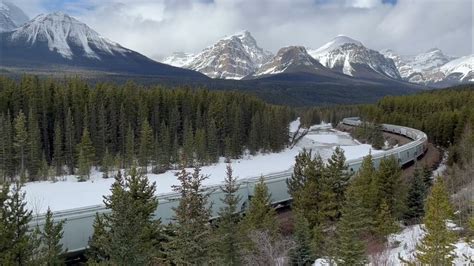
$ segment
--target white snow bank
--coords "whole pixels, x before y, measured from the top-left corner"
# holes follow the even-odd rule
[[[232,160],[234,175],[242,179],[289,170],[294,164],[295,157],[302,149],[313,150],[313,154],[319,154],[325,160],[331,156],[336,146],[340,145],[345,152],[348,160],[366,156],[371,148],[365,144],[361,145],[352,139],[349,134],[332,129],[329,124],[322,124],[316,126],[292,148],[288,148],[279,153],[259,154],[254,156],[248,155],[241,159]],[[27,207],[36,214],[45,212],[49,206],[52,211],[56,211],[102,204],[103,195],[108,195],[110,187],[114,181],[114,178],[102,179],[102,173],[93,170],[90,181],[78,182],[75,176],[64,176],[65,181],[54,182],[45,181],[27,183],[24,188],[26,192]],[[172,191],[171,187],[178,184],[174,171],[168,171],[162,174],[148,174],[149,180],[157,183],[157,194],[167,193]],[[226,170],[226,164],[222,157],[219,163],[202,167],[201,173],[210,176],[203,185],[215,185],[223,182]],[[290,128],[296,128],[299,119],[291,123]],[[372,154],[378,152],[372,149]]]
[[[292,121],[289,125],[289,131],[290,133],[294,133],[297,132],[297,131],[300,127],[301,126],[300,117],[299,117],[294,121]]]
[[[406,227],[401,233],[393,234],[389,237],[389,248],[381,255],[386,257],[385,258],[388,265],[402,265],[399,256],[405,260],[411,261],[415,258],[416,250],[416,246],[426,234],[422,228],[422,224]],[[453,265],[469,265],[469,258],[474,258],[474,250],[469,244],[462,240],[455,243],[456,249],[455,248],[456,258]],[[446,224],[452,226],[453,222],[449,222]],[[378,264],[372,259],[372,264]]]

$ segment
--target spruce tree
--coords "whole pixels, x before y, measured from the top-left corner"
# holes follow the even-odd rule
[[[78,165],[79,167],[78,172],[80,181],[84,181],[90,178],[90,174],[91,168],[94,165],[95,151],[91,141],[89,132],[88,128],[84,128],[81,140],[77,147],[78,159]]]
[[[121,174],[118,174],[114,183],[111,188],[111,195],[104,196],[104,201],[105,207],[112,211],[107,214],[103,214],[103,218],[96,218],[95,224],[94,228],[98,230],[93,236],[92,240],[94,256],[101,257],[107,257],[112,264],[121,265],[143,265],[150,264],[153,258],[156,256],[158,247],[155,241],[159,235],[159,221],[153,221],[153,216],[158,205],[158,201],[155,195],[156,189],[156,183],[150,184],[146,176],[140,173],[136,168],[132,168],[127,177],[123,178]]]
[[[210,163],[214,163],[218,161],[219,157],[219,152],[220,148],[219,147],[219,143],[217,135],[217,130],[215,120],[211,119],[208,126],[207,131],[207,148],[209,156],[209,161]]]
[[[14,133],[15,131],[14,140],[14,145],[16,157],[17,161],[18,159],[18,164],[20,168],[19,170],[19,174],[21,178],[26,178],[27,173],[26,168],[27,158],[28,134],[26,124],[26,118],[23,112],[21,111],[16,117],[14,121]]]
[[[209,263],[211,247],[211,229],[209,223],[211,212],[208,202],[209,194],[206,193],[203,187],[203,182],[207,177],[200,174],[200,170],[197,166],[193,173],[189,173],[183,168],[177,175],[180,185],[172,187],[174,191],[180,194],[179,204],[174,210],[175,214],[173,218],[174,222],[172,226],[174,235],[168,236],[169,240],[164,247],[166,256],[171,263],[181,265],[200,265]]]
[[[102,166],[103,178],[107,178],[111,177],[111,173],[114,169],[115,162],[114,161],[113,155],[110,153],[108,148],[106,148],[105,151],[104,156],[102,160]]]
[[[424,214],[424,199],[426,191],[425,185],[422,179],[422,174],[421,170],[417,168],[414,173],[414,175],[411,180],[406,202],[407,209],[404,215],[404,219],[408,221],[412,221],[421,218]]]
[[[337,265],[362,265],[367,262],[366,251],[366,247],[363,238],[364,234],[370,226],[370,220],[368,216],[370,211],[364,205],[363,199],[360,196],[360,187],[358,187],[353,183],[349,188],[346,194],[346,199],[342,211],[342,215],[336,226],[336,245],[335,252]]]
[[[124,160],[125,168],[129,169],[134,164],[135,158],[135,137],[134,132],[131,125],[129,124],[126,132],[125,149]]]
[[[88,242],[88,248],[86,251],[86,256],[89,262],[93,262],[97,263],[105,261],[109,259],[109,256],[107,252],[108,243],[111,241],[108,239],[110,236],[107,231],[103,215],[98,213],[96,213],[93,225],[93,233]]]
[[[324,191],[325,195],[327,195],[327,198],[325,202],[327,206],[326,211],[329,219],[333,221],[339,219],[344,202],[345,198],[345,192],[351,175],[347,173],[347,167],[345,161],[344,151],[338,146],[333,153],[330,159],[328,159],[328,163],[326,169],[325,181],[329,187],[330,191]]]
[[[2,208],[2,221],[4,229],[2,233],[6,233],[1,238],[4,243],[0,254],[0,265],[26,265],[32,260],[34,248],[33,236],[29,232],[29,225],[28,225],[32,218],[32,212],[26,209],[25,193],[21,192],[21,185],[17,183],[12,187],[11,194],[2,196],[4,202],[4,208]]]
[[[28,149],[27,147],[28,153],[28,171],[30,176],[30,180],[34,181],[38,176],[39,171],[41,166],[42,158],[42,153],[41,140],[38,122],[35,111],[31,108],[29,111],[28,120]]]
[[[138,157],[139,163],[142,168],[143,173],[147,173],[147,168],[151,158],[153,149],[153,132],[148,120],[144,120],[141,127],[140,134],[140,140],[139,153]]]
[[[452,265],[455,257],[456,256],[454,252],[456,239],[455,234],[446,225],[447,220],[452,218],[454,214],[452,205],[449,200],[449,196],[447,192],[443,181],[441,177],[438,177],[427,199],[426,206],[426,213],[423,219],[425,236],[417,246],[416,258],[417,262],[426,265]]]
[[[397,227],[395,220],[389,206],[386,201],[385,198],[380,205],[378,210],[376,214],[375,227],[375,231],[377,236],[383,239],[384,239],[391,234],[396,232],[398,228]]]
[[[11,123],[9,114],[6,115],[0,114],[0,176],[3,180],[4,184],[7,180],[7,177],[13,177],[15,169],[14,159],[13,138],[13,131]]]
[[[404,185],[401,179],[401,170],[399,165],[395,157],[391,156],[391,157],[381,159],[374,184],[374,189],[376,196],[375,202],[379,211],[383,208],[380,207],[383,201],[386,203],[390,212],[392,217],[395,219],[401,218],[403,209],[403,198]]]
[[[62,169],[64,165],[65,161],[64,160],[63,139],[62,129],[60,124],[57,120],[55,123],[53,151],[53,165],[55,169],[55,173],[58,177],[59,176],[63,174],[63,170]]]
[[[312,249],[311,245],[312,239],[312,233],[308,222],[304,215],[302,215],[299,210],[294,210],[294,221],[295,221],[293,237],[295,243],[295,247],[290,252],[290,261],[292,265],[309,265],[313,263],[315,258],[312,253]]]
[[[241,231],[244,239],[247,239],[252,232],[256,230],[266,231],[273,237],[277,237],[279,230],[278,223],[276,219],[276,213],[275,209],[271,206],[271,196],[266,185],[262,176],[259,181],[255,186],[252,197],[250,202],[249,207],[241,223]]]
[[[65,156],[65,162],[69,169],[69,174],[74,174],[74,170],[76,165],[75,162],[76,147],[75,124],[72,115],[71,109],[69,108],[68,107],[65,122],[65,131],[64,135],[65,139],[64,147],[65,151],[64,158]]]
[[[217,249],[217,257],[219,258],[219,262],[226,265],[240,265],[239,254],[239,239],[237,230],[235,230],[238,225],[239,217],[237,213],[237,209],[238,205],[241,200],[240,196],[236,194],[241,186],[237,183],[237,179],[233,175],[231,164],[228,164],[226,173],[225,184],[221,189],[225,195],[221,200],[225,205],[219,210],[219,219],[217,225],[218,227],[216,233],[217,237],[216,241]]]
[[[62,238],[63,234],[63,226],[65,222],[63,219],[63,221],[55,222],[53,219],[53,214],[48,207],[46,214],[45,224],[43,229],[40,234],[41,242],[40,251],[39,251],[41,258],[41,264],[51,266],[64,264],[64,260],[62,256],[65,251],[62,244],[60,242]]]

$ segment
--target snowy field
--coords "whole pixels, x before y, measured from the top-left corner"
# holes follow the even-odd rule
[[[243,179],[290,170],[294,164],[295,156],[304,148],[320,155],[324,159],[330,158],[336,146],[340,146],[345,152],[347,160],[366,156],[371,149],[370,145],[360,143],[351,138],[348,133],[337,131],[327,124],[312,126],[306,136],[301,139],[298,144],[279,153],[258,154],[254,156],[245,154],[241,159],[231,161],[234,173],[239,179]],[[58,177],[62,181],[54,182],[44,181],[26,183],[25,188],[28,206],[35,214],[44,213],[49,206],[52,211],[57,211],[102,204],[102,196],[109,194],[110,185],[114,182],[114,178],[102,179],[102,173],[93,170],[90,181],[78,182],[75,176]],[[157,183],[157,193],[161,194],[171,192],[171,187],[179,184],[174,174],[178,171],[168,171],[162,174],[148,174],[148,178]],[[222,157],[219,163],[202,167],[202,174],[210,176],[203,185],[214,185],[222,183],[225,177],[226,165]],[[295,132],[299,126],[299,121],[295,121],[290,124],[290,131]],[[372,149],[372,154],[380,152]]]

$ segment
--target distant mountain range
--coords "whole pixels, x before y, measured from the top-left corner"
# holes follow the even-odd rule
[[[296,104],[329,103],[348,102],[339,97],[347,97],[354,88],[366,89],[369,94],[360,94],[349,102],[365,102],[363,97],[373,100],[386,94],[403,94],[417,91],[422,88],[473,82],[473,55],[457,58],[446,56],[439,50],[433,50],[417,56],[401,56],[390,50],[376,51],[366,47],[359,41],[340,35],[319,48],[313,49],[300,46],[290,46],[281,48],[276,55],[260,47],[249,31],[242,31],[223,38],[198,53],[177,52],[166,58],[160,63],[104,37],[85,24],[62,12],[40,15],[30,20],[23,11],[10,2],[0,0],[0,70],[4,73],[59,73],[66,72],[91,74],[121,80],[131,78],[175,85],[182,84],[196,86],[203,86],[213,89],[233,89],[253,91],[257,94],[265,94],[277,103],[291,102]]]

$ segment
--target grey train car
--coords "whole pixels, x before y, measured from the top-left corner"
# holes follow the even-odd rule
[[[54,217],[55,221],[65,220],[62,244],[71,253],[80,252],[87,248],[89,238],[93,235],[93,224],[96,213],[105,213],[109,211],[102,205],[97,205],[55,212]],[[401,165],[415,160],[425,152],[427,139],[426,134],[418,130],[395,125],[383,124],[383,130],[386,131],[406,136],[414,141],[405,145],[377,154],[373,156],[375,166],[378,167],[381,159],[388,156],[395,156]],[[266,175],[264,181],[268,188],[271,195],[272,203],[276,206],[280,206],[289,202],[291,198],[287,190],[286,180],[291,177],[292,169],[277,173]],[[164,223],[172,222],[173,208],[177,206],[179,202],[179,194],[174,192],[158,195],[159,204],[155,214],[155,218],[160,220]],[[259,182],[259,177],[243,179],[239,181],[240,187],[237,193],[241,198],[240,205],[237,209],[242,212],[246,209],[252,196],[255,185]],[[206,187],[210,196],[209,201],[212,205],[212,217],[217,218],[219,209],[224,205],[220,199],[223,198],[223,193],[219,185]],[[356,172],[359,168],[363,158],[352,159],[347,161],[349,171]],[[30,224],[31,227],[38,225],[42,227],[46,218],[42,215],[34,217]],[[359,126],[362,122],[357,118],[346,118],[341,122],[346,125]]]

